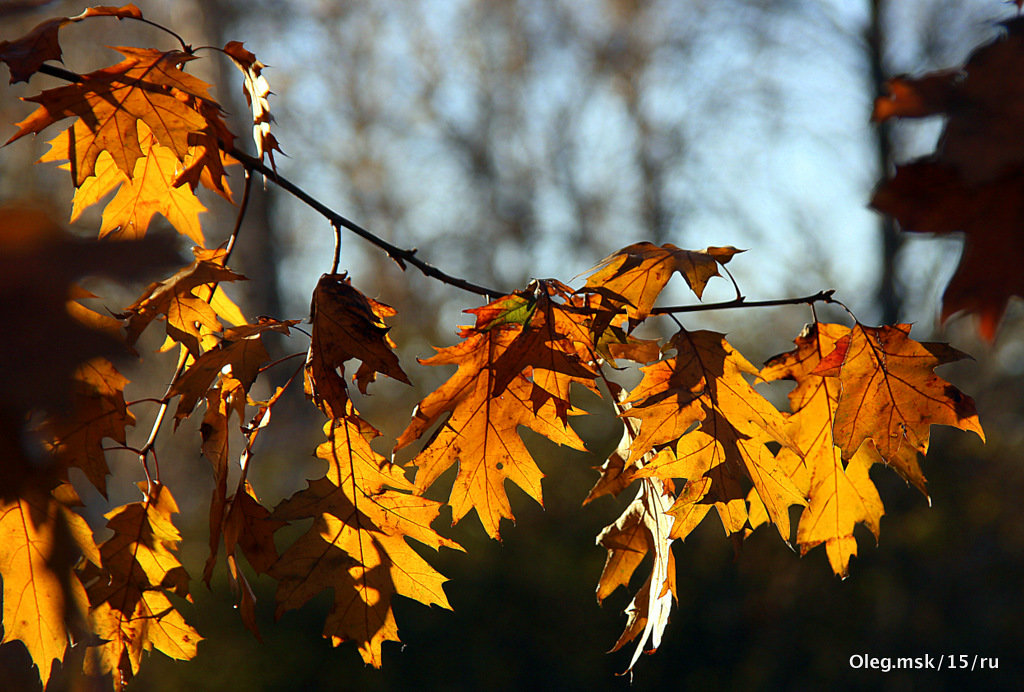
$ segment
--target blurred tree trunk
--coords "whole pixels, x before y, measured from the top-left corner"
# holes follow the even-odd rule
[[[897,258],[903,242],[894,220],[886,215],[879,215],[880,253],[881,273],[877,289],[876,298],[882,324],[895,324],[901,316],[904,298],[904,289],[897,276]],[[869,25],[867,31],[866,42],[869,55],[870,76],[875,96],[880,96],[887,76],[885,63],[886,29],[885,25],[888,3],[883,0],[871,0]],[[880,180],[888,176],[893,165],[891,123],[880,123],[875,129],[877,160]]]

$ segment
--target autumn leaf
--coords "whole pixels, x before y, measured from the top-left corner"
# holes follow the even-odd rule
[[[262,160],[265,154],[269,155],[271,165],[276,170],[273,152],[280,149],[276,139],[270,131],[270,127],[274,119],[270,112],[268,98],[271,93],[268,83],[261,70],[266,67],[253,53],[245,48],[242,42],[230,41],[224,46],[223,51],[244,75],[243,93],[251,109],[253,118],[253,138],[257,148],[258,157]]]
[[[979,332],[991,342],[1011,296],[1024,296],[1024,281],[1019,267],[1024,266],[1024,238],[1019,231],[1024,220],[1024,207],[1021,202],[1024,185],[1024,146],[1019,135],[1024,122],[1024,88],[1015,77],[1024,67],[1024,19],[1019,17],[1004,23],[1006,34],[974,51],[962,69],[932,73],[919,78],[897,77],[887,84],[890,94],[876,101],[874,118],[948,116],[935,153],[896,167],[896,175],[880,184],[871,201],[872,207],[895,218],[903,230],[930,233],[965,232],[965,248],[958,267],[943,296],[942,321],[962,310],[980,316]]]
[[[311,308],[312,336],[306,363],[305,392],[330,417],[343,416],[348,398],[347,386],[343,377],[345,361],[355,358],[362,362],[353,377],[363,394],[379,372],[406,384],[410,383],[393,350],[394,344],[387,335],[388,328],[382,320],[395,314],[393,308],[368,298],[353,287],[346,274],[323,274],[314,290]]]
[[[201,286],[226,281],[246,280],[244,276],[235,273],[222,265],[224,251],[208,256],[196,248],[197,258],[194,262],[163,281],[150,284],[139,299],[125,310],[120,317],[128,320],[128,344],[133,345],[148,325],[159,316],[165,316],[167,324],[166,330],[169,337],[185,345],[193,356],[199,356],[200,325],[211,331],[221,331],[222,325],[217,319],[217,314],[208,301],[197,296],[194,290]]]
[[[627,670],[631,670],[642,652],[651,652],[659,648],[676,592],[675,562],[671,547],[673,540],[670,534],[673,521],[667,510],[672,501],[671,495],[657,478],[646,478],[641,484],[637,495],[616,521],[601,531],[596,542],[609,551],[597,588],[597,599],[599,603],[619,587],[627,587],[633,574],[648,554],[653,554],[651,573],[625,610],[627,617],[627,626],[611,650],[616,651],[634,639],[639,638]]]
[[[81,573],[82,581],[89,585],[87,590],[91,611],[90,616],[94,631],[104,643],[88,646],[96,651],[85,654],[85,672],[91,674],[112,674],[116,689],[120,688],[138,672],[143,652],[155,649],[174,659],[186,660],[195,656],[197,643],[201,638],[174,607],[168,596],[171,592],[190,601],[188,575],[175,554],[181,536],[172,522],[171,515],[178,512],[178,507],[167,488],[155,482],[147,488],[146,482],[140,482],[145,499],[118,508],[107,514],[107,528],[115,533],[99,547],[102,566],[88,563]]]
[[[485,332],[473,334],[456,346],[440,349],[437,355],[420,363],[427,365],[458,365],[458,370],[446,383],[425,398],[415,410],[413,419],[396,442],[395,451],[408,446],[448,413],[448,418],[427,445],[409,464],[417,466],[416,485],[420,492],[431,486],[445,470],[457,463],[460,467],[449,499],[455,524],[474,508],[489,536],[498,539],[501,518],[514,519],[504,488],[505,479],[511,480],[536,501],[541,502],[541,473],[519,437],[518,426],[524,425],[558,443],[580,450],[584,449],[582,442],[573,431],[558,418],[554,402],[548,402],[535,413],[531,400],[533,385],[519,373],[499,396],[491,397],[498,375],[493,365],[518,336],[522,328],[517,325],[504,325]]]
[[[238,562],[237,551],[239,547],[257,574],[266,572],[279,558],[272,534],[286,523],[269,519],[270,511],[261,505],[251,484],[245,479],[252,445],[259,430],[269,423],[271,407],[284,391],[281,387],[268,402],[256,402],[260,407],[247,428],[247,442],[239,458],[242,475],[234,495],[227,496],[229,445],[229,422],[232,412],[237,413],[239,425],[244,418],[247,399],[246,386],[229,374],[220,372],[218,385],[206,392],[207,409],[200,429],[203,453],[211,463],[214,473],[214,489],[210,500],[209,522],[210,528],[209,541],[210,551],[203,572],[203,580],[210,585],[222,540],[231,588],[238,598],[237,606],[244,625],[262,642],[255,614],[256,596]],[[258,325],[245,325],[237,334],[243,338],[258,337],[262,327],[275,330],[286,325],[267,318]]]
[[[206,391],[206,410],[200,428],[202,454],[212,465],[214,480],[214,488],[211,498],[209,517],[210,531],[209,541],[210,553],[204,568],[203,580],[210,585],[222,537],[224,514],[227,503],[227,484],[229,468],[229,420],[232,412],[236,412],[240,423],[244,418],[246,402],[245,392],[240,382],[225,375],[217,386]]]
[[[39,70],[43,63],[52,60],[61,62],[62,54],[58,38],[59,30],[68,24],[78,22],[92,17],[107,16],[120,19],[127,18],[142,19],[141,10],[130,4],[119,8],[103,6],[88,8],[77,16],[52,18],[41,23],[24,36],[13,41],[0,41],[0,61],[7,64],[11,72],[10,84],[27,80]]]
[[[486,331],[504,325],[519,325],[514,338],[491,365],[494,375],[490,397],[498,397],[516,377],[525,372],[530,372],[534,386],[531,398],[536,412],[550,400],[555,406],[557,415],[564,425],[570,408],[570,385],[575,382],[596,392],[594,365],[598,359],[590,332],[581,322],[582,313],[569,312],[572,306],[557,303],[552,296],[570,297],[568,288],[553,280],[535,281],[525,291],[501,298],[487,305],[464,311],[477,316],[476,327],[462,330],[461,336],[467,337],[475,332]]]
[[[278,561],[279,557],[273,538],[274,532],[288,523],[272,519],[269,511],[259,502],[250,484],[246,482],[244,487],[226,500],[227,510],[217,533],[218,539],[223,536],[231,586],[239,598],[238,607],[243,623],[258,640],[262,641],[255,614],[256,595],[238,564],[236,551],[240,547],[248,562],[257,574],[265,573]],[[212,551],[203,577],[209,585],[209,576],[217,554]]]
[[[84,588],[71,569],[80,552],[95,560],[99,558],[87,524],[46,492],[24,489],[22,498],[0,501],[0,573],[3,583],[3,643],[18,640],[22,641],[38,669],[44,688],[50,677],[53,661],[63,659],[75,629],[82,631],[88,604]]]
[[[181,164],[172,150],[157,143],[147,125],[140,121],[137,125],[141,156],[135,163],[132,175],[127,175],[118,168],[108,151],[101,151],[97,159],[94,174],[83,181],[76,190],[70,221],[75,222],[86,208],[101,201],[110,192],[117,188],[117,193],[105,207],[99,236],[123,239],[135,239],[144,236],[154,215],[162,214],[174,228],[200,246],[206,245],[199,221],[199,214],[206,211],[191,187],[177,184]],[[40,162],[65,160],[70,157],[68,132],[64,131],[50,142],[51,149]],[[63,164],[63,168],[70,169],[70,164]]]
[[[434,549],[444,546],[461,550],[458,544],[437,534],[429,527],[439,513],[440,503],[390,488],[410,488],[401,471],[373,452],[368,443],[378,433],[349,407],[345,418],[328,421],[324,428],[329,440],[318,448],[317,455],[328,463],[326,476],[308,482],[308,487],[277,506],[270,518],[290,521],[314,517],[313,527],[287,549],[268,572],[279,582],[277,593],[277,615],[300,606],[324,589],[334,589],[334,601],[325,623],[324,634],[336,646],[345,641],[355,641],[364,661],[378,668],[382,665],[381,648],[384,641],[399,641],[391,604],[394,594],[451,609],[441,585],[447,581],[407,544],[408,537]]]
[[[683,250],[671,244],[657,246],[649,242],[640,242],[626,247],[607,257],[599,263],[597,269],[587,280],[586,289],[598,289],[618,297],[626,303],[625,309],[631,319],[642,320],[649,315],[656,299],[674,272],[679,272],[699,299],[709,279],[719,275],[718,267],[727,263],[739,250],[732,247],[709,247],[702,251]]]
[[[640,422],[635,419],[624,418],[625,424],[623,434],[617,447],[600,466],[595,468],[599,473],[599,478],[581,504],[585,505],[600,497],[607,495],[617,496],[637,478],[637,473],[642,466],[641,460],[628,461],[631,455],[636,432],[634,428]]]
[[[129,381],[106,359],[96,358],[80,366],[73,376],[71,411],[67,414],[56,414],[44,425],[44,431],[50,439],[49,446],[58,463],[66,469],[73,467],[79,468],[99,491],[106,497],[106,477],[109,473],[102,440],[108,437],[123,446],[126,442],[126,427],[135,425],[135,417],[127,408],[122,391]]]
[[[835,575],[848,577],[850,558],[858,553],[853,527],[859,523],[864,524],[878,540],[881,518],[884,513],[883,504],[868,472],[874,462],[880,460],[872,445],[863,445],[845,464],[841,449],[834,444],[833,431],[842,385],[838,377],[828,377],[815,373],[823,356],[833,352],[838,341],[848,336],[851,330],[843,325],[815,323],[809,326],[795,339],[796,349],[769,359],[759,375],[766,381],[785,379],[795,380],[796,386],[789,394],[792,414],[787,420],[790,434],[804,452],[803,458],[784,448],[778,454],[779,461],[799,490],[810,498],[800,517],[797,532],[797,541],[802,555],[820,544],[825,544],[828,558]],[[752,509],[751,525],[757,525]]]
[[[735,504],[746,495],[740,484],[743,478],[752,483],[784,540],[788,540],[790,532],[788,506],[807,502],[790,480],[767,445],[777,443],[799,455],[801,451],[785,429],[785,417],[745,380],[743,373],[756,374],[757,370],[727,343],[721,334],[706,331],[680,332],[671,339],[678,355],[641,369],[645,377],[624,402],[632,407],[624,414],[641,421],[630,460],[637,460],[652,449],[672,445],[675,452],[645,466],[637,475],[689,479],[674,513],[691,510],[693,502],[715,503],[728,534],[740,532],[746,517]],[[679,521],[674,529],[674,537],[684,537],[683,528],[693,529],[689,522]]]
[[[201,113],[187,103],[190,98],[212,104],[206,83],[178,69],[178,65],[194,58],[183,52],[122,47],[116,48],[126,59],[116,65],[83,75],[78,82],[48,90],[23,100],[39,103],[40,107],[18,124],[19,130],[6,143],[12,142],[30,133],[37,133],[64,118],[78,116],[69,131],[70,164],[74,182],[77,187],[94,174],[97,160],[101,151],[108,151],[118,169],[128,176],[133,176],[136,162],[143,156],[137,124],[140,120],[147,125],[158,143],[171,150],[180,162],[189,152],[190,134],[202,132],[208,125],[209,111]]]
[[[813,374],[837,378],[841,387],[833,425],[834,444],[841,449],[843,460],[850,460],[865,441],[870,439],[882,459],[925,494],[925,480],[918,462],[918,453],[927,454],[931,425],[947,425],[974,432],[984,441],[984,437],[973,400],[933,373],[934,368],[967,357],[963,353],[943,344],[917,342],[909,338],[910,325],[868,327],[858,324],[835,342],[835,349],[820,361]]]
[[[240,384],[243,393],[240,399],[244,403],[244,393],[248,392],[259,372],[259,368],[270,359],[261,336],[269,331],[288,335],[290,327],[296,325],[299,320],[281,321],[266,318],[254,325],[243,325],[225,330],[223,338],[217,346],[208,350],[196,359],[173,385],[168,396],[181,396],[175,417],[179,420],[189,416],[200,399],[204,397],[216,378],[223,374],[228,374]]]

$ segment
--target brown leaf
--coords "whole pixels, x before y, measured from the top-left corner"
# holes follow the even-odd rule
[[[323,274],[314,290],[311,308],[312,336],[306,364],[305,386],[307,395],[330,417],[344,417],[349,394],[343,377],[345,361],[355,358],[362,362],[353,377],[362,393],[366,393],[368,385],[379,372],[409,385],[408,378],[400,366],[382,318],[395,315],[393,308],[366,297],[352,286],[346,274]]]
[[[526,291],[501,298],[488,305],[465,311],[477,315],[477,326],[472,329],[464,329],[460,335],[467,337],[476,332],[485,331],[504,325],[520,325],[513,339],[491,365],[495,375],[492,385],[491,398],[499,397],[512,381],[526,371],[531,374],[534,387],[531,397],[536,412],[548,401],[554,402],[559,419],[565,424],[570,407],[569,394],[571,384],[575,382],[597,391],[594,379],[597,373],[591,363],[597,360],[590,333],[578,319],[583,315],[567,312],[566,307],[553,301],[550,291],[556,291],[559,287],[536,281]]]
[[[894,116],[917,117],[938,114],[948,116],[935,154],[897,167],[896,176],[880,184],[871,206],[895,217],[905,231],[944,233],[962,230],[967,235],[963,256],[943,298],[942,320],[962,309],[980,315],[980,335],[992,341],[1010,296],[1024,296],[1024,282],[1020,268],[1024,263],[1024,237],[1020,232],[1024,211],[1021,201],[1024,187],[1024,142],[1019,134],[1024,123],[1024,86],[1016,77],[1024,68],[1024,18],[1018,17],[1003,23],[1007,33],[973,52],[961,71],[934,72],[919,79],[898,78],[889,87],[897,93],[894,100],[880,99],[876,104],[877,119]]]
[[[180,420],[189,416],[200,399],[204,397],[216,378],[225,373],[240,383],[243,393],[239,400],[244,403],[244,394],[248,392],[259,372],[259,368],[270,359],[262,340],[262,334],[270,330],[287,335],[290,327],[297,324],[297,320],[280,322],[272,319],[266,319],[255,325],[244,325],[226,330],[220,343],[197,358],[174,384],[169,393],[170,397],[181,396],[175,417]]]
[[[897,167],[896,175],[877,190],[871,203],[874,208],[895,218],[906,231],[945,234],[961,230],[966,234],[964,250],[958,267],[943,296],[942,321],[962,310],[979,315],[979,331],[989,342],[994,339],[1001,318],[1011,297],[1024,295],[1024,274],[1019,270],[1024,264],[1024,234],[1019,233],[1024,222],[1024,168],[1015,168],[997,180],[970,186],[961,179],[954,167],[934,160],[923,159]]]
[[[599,479],[591,489],[582,504],[585,505],[599,497],[610,494],[616,496],[637,478],[636,473],[642,467],[639,460],[627,463],[630,456],[635,435],[632,429],[634,422],[638,424],[636,419],[627,419],[625,428],[619,444],[600,467],[595,467],[600,473]]]
[[[102,6],[89,8],[77,16],[71,17],[59,17],[44,21],[24,36],[13,41],[0,41],[0,61],[7,64],[11,72],[10,84],[27,80],[39,70],[44,62],[52,60],[61,61],[62,51],[59,44],[58,35],[60,28],[68,24],[92,17],[105,16],[142,19],[141,10],[130,4],[119,8]]]
[[[812,374],[838,378],[840,388],[833,426],[834,443],[841,449],[843,460],[850,460],[866,440],[871,440],[880,456],[907,480],[925,493],[925,480],[917,460],[918,453],[927,454],[931,425],[947,425],[974,432],[984,441],[984,437],[973,400],[933,373],[934,368],[966,357],[962,352],[942,344],[916,342],[909,338],[910,325],[885,326],[876,328],[858,325],[835,342],[835,349],[821,360]]]

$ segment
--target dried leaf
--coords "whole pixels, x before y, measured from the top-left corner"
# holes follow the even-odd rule
[[[72,550],[72,536],[88,543],[92,543],[92,535],[84,521],[71,513],[51,496],[41,492],[28,492],[20,499],[0,502],[0,573],[3,583],[3,643],[18,640],[23,642],[38,669],[44,688],[49,679],[53,662],[62,660],[69,644],[73,625],[84,622],[88,603],[84,589],[71,570],[77,556]],[[94,545],[89,552],[95,554]]]
[[[643,481],[636,497],[619,518],[598,535],[597,544],[608,549],[606,562],[598,582],[597,597],[599,604],[619,586],[627,587],[630,579],[648,553],[653,553],[654,558],[650,575],[625,610],[627,617],[627,625],[611,651],[617,650],[633,639],[639,638],[627,670],[631,670],[642,652],[652,652],[658,648],[668,621],[672,603],[675,597],[675,564],[671,549],[673,517],[666,513],[671,501],[671,495],[657,478],[648,478]]]
[[[222,49],[244,75],[243,93],[252,111],[253,119],[253,138],[257,148],[258,156],[262,162],[265,153],[269,155],[272,167],[277,170],[273,154],[274,150],[280,151],[276,138],[269,130],[274,119],[270,112],[268,98],[271,93],[268,82],[262,74],[265,65],[257,59],[253,53],[245,49],[242,42],[230,41]]]
[[[199,634],[187,624],[168,598],[170,591],[189,600],[188,575],[174,553],[181,538],[170,517],[179,510],[168,489],[154,481],[147,494],[147,484],[139,483],[145,500],[117,508],[106,515],[108,528],[115,534],[100,546],[102,567],[90,564],[82,570],[81,577],[86,582],[94,630],[104,643],[90,646],[96,653],[86,655],[85,672],[92,674],[111,674],[118,689],[137,673],[143,652],[155,648],[173,659],[186,660],[195,656]]]
[[[391,307],[368,298],[353,287],[345,274],[323,274],[314,290],[311,308],[312,336],[306,363],[305,393],[330,417],[344,416],[348,399],[347,385],[344,380],[344,362],[354,358],[362,362],[353,377],[363,394],[379,372],[406,384],[410,383],[393,351],[394,345],[387,335],[388,329],[382,319],[396,314]]]
[[[194,262],[163,281],[150,284],[141,297],[119,316],[128,320],[128,344],[134,344],[147,326],[161,314],[168,320],[166,330],[169,337],[185,345],[194,357],[200,354],[200,325],[211,331],[220,331],[222,326],[207,298],[199,298],[194,290],[205,285],[225,281],[246,280],[244,276],[235,273],[221,264],[223,251],[218,255],[205,255],[199,252]]]
[[[142,19],[141,10],[130,4],[119,8],[102,6],[89,8],[77,16],[71,17],[59,17],[47,20],[38,25],[26,35],[13,41],[0,41],[0,61],[7,64],[11,72],[10,84],[27,80],[39,70],[43,63],[50,60],[61,61],[62,53],[58,39],[59,29],[70,23],[78,22],[91,17],[105,16]]]
[[[409,546],[407,537],[435,549],[445,546],[461,550],[458,544],[439,535],[429,527],[440,510],[440,503],[384,487],[408,487],[399,470],[371,451],[368,442],[377,433],[350,408],[345,418],[331,421],[325,427],[329,441],[318,448],[318,456],[328,462],[327,476],[309,482],[307,487],[274,509],[271,519],[288,521],[314,517],[314,526],[294,543],[268,571],[279,582],[277,615],[298,607],[326,588],[334,590],[334,601],[323,631],[335,646],[348,639],[357,643],[364,662],[380,668],[383,641],[398,641],[397,628],[391,606],[392,595],[398,594],[426,603],[451,608],[441,586],[446,580]]]

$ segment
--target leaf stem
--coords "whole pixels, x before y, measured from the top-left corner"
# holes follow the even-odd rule
[[[260,374],[280,364],[297,357],[308,355],[305,351],[301,352],[297,352],[280,358],[259,368],[258,373]]]
[[[333,262],[330,274],[337,274],[340,261],[341,246],[342,244],[341,229],[338,223],[332,220],[331,221],[331,226],[334,233],[334,241],[335,239]]]

